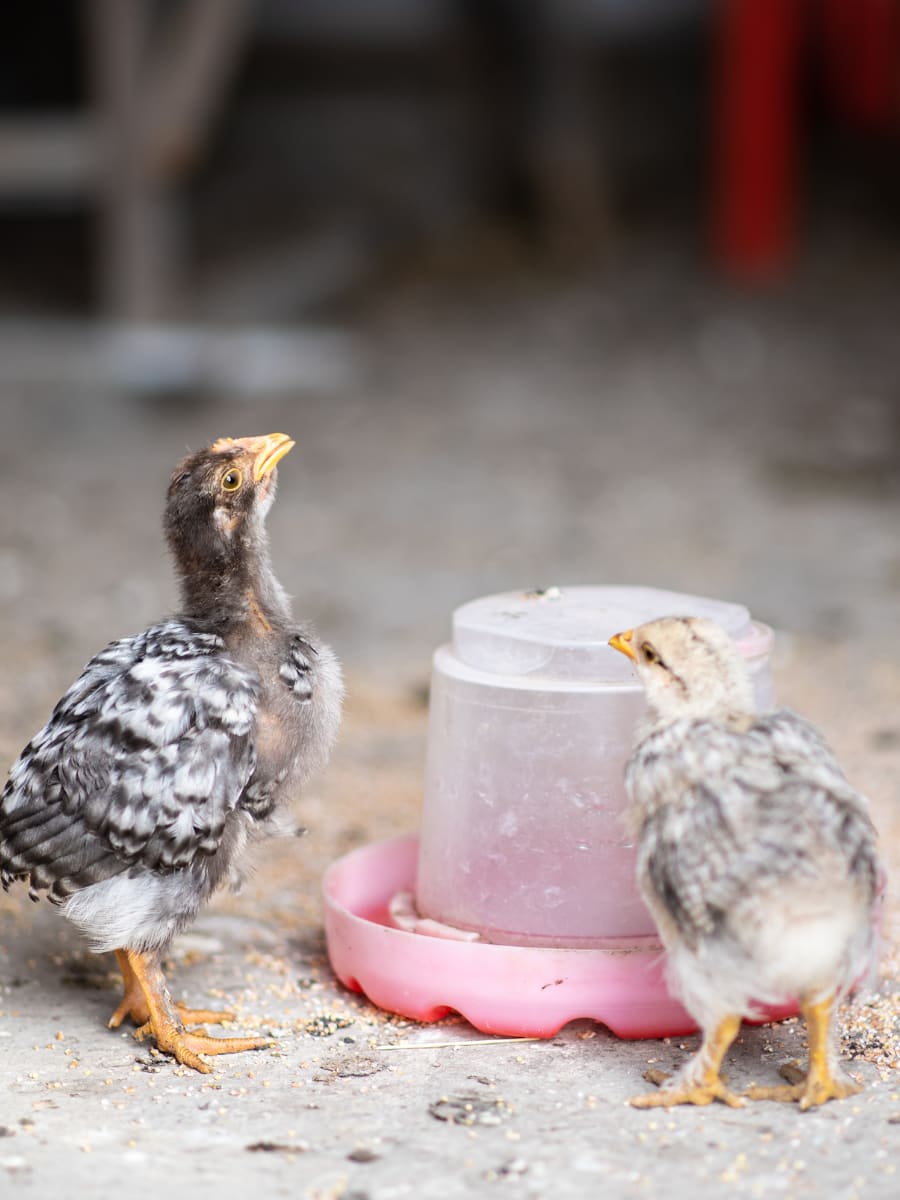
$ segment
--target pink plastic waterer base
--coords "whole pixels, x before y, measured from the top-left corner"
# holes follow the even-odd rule
[[[485,1034],[552,1037],[568,1022],[580,1018],[595,1019],[621,1038],[680,1036],[697,1028],[683,1007],[669,995],[663,977],[663,956],[660,945],[646,940],[614,950],[525,947],[447,940],[403,930],[393,926],[387,907],[398,892],[415,890],[418,838],[406,836],[359,849],[332,864],[324,879],[326,940],[331,964],[340,981],[352,990],[361,991],[378,1007],[424,1022],[435,1021],[455,1010]],[[771,1020],[793,1014],[794,1008],[770,1012]]]

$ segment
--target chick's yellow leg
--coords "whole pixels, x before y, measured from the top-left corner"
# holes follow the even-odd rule
[[[127,1017],[138,1026],[146,1025],[150,1018],[149,1008],[144,997],[144,993],[130,964],[127,952],[123,950],[115,950],[116,958],[124,981],[124,994],[122,1000],[108,1021],[109,1028],[118,1028]],[[174,1006],[180,1020],[184,1025],[205,1024],[216,1024],[235,1019],[234,1014],[226,1011],[192,1009],[176,1001]]]
[[[804,1006],[803,1011],[807,1023],[810,1046],[808,1070],[804,1093],[800,1098],[800,1107],[804,1110],[824,1103],[830,1099],[841,1099],[862,1091],[861,1085],[837,1074],[832,1049],[830,1031],[834,999],[830,998],[824,1001]]]
[[[746,1093],[750,1099],[765,1099],[786,1102],[799,1101],[800,1108],[804,1110],[823,1104],[829,1100],[845,1098],[861,1091],[861,1085],[836,1073],[830,1033],[834,1002],[834,996],[821,1001],[801,1003],[801,1010],[806,1021],[809,1041],[809,1063],[805,1079],[800,1083],[767,1087],[751,1087]]]
[[[712,1031],[705,1033],[700,1049],[683,1070],[671,1080],[665,1081],[658,1091],[630,1098],[629,1103],[637,1108],[668,1107],[681,1104],[706,1105],[717,1099],[731,1107],[741,1107],[745,1103],[741,1098],[728,1090],[719,1073],[725,1056],[740,1028],[741,1020],[740,1016],[727,1016]]]
[[[146,1011],[147,1018],[134,1035],[140,1040],[148,1036],[153,1037],[159,1050],[172,1055],[177,1061],[202,1073],[209,1073],[211,1068],[198,1055],[232,1053],[264,1048],[270,1043],[264,1038],[214,1038],[207,1036],[204,1031],[189,1033],[184,1029],[177,1007],[170,998],[161,967],[153,956],[126,950],[120,952],[130,973],[126,978],[126,998],[120,1008],[125,1005],[130,991],[140,995],[139,1002],[123,1010],[121,1019],[128,1013]]]

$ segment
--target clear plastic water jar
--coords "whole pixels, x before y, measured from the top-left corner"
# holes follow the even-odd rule
[[[434,655],[424,803],[416,891],[418,914],[498,943],[582,948],[612,947],[656,934],[635,882],[635,848],[626,830],[623,772],[644,707],[643,693],[629,660],[606,645],[611,635],[662,615],[693,615],[713,618],[730,634],[747,660],[760,708],[771,707],[773,699],[770,669],[771,629],[754,622],[742,605],[642,587],[582,586],[493,595],[465,604],[454,612],[452,642],[439,648]]]

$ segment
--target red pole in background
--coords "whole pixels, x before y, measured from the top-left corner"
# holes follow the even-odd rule
[[[791,246],[796,203],[798,130],[798,73],[803,0],[721,0],[716,7],[718,15],[714,239],[718,259],[734,274],[748,279],[775,275],[785,265]]]
[[[838,113],[859,128],[878,130],[895,126],[900,115],[900,6],[896,0],[823,0],[824,42],[829,90]]]

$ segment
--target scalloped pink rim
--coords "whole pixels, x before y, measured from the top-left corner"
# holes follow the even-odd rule
[[[358,849],[330,865],[323,882],[326,940],[330,962],[338,979],[351,990],[363,992],[377,1007],[428,1023],[456,1011],[483,1033],[511,1036],[553,1037],[569,1021],[585,1018],[597,1020],[621,1038],[679,1037],[695,1030],[695,1023],[668,991],[663,978],[663,955],[659,945],[632,945],[616,950],[559,949],[551,947],[519,947],[443,940],[401,930],[389,924],[388,905],[395,892],[415,889],[418,838],[410,835]],[[767,1011],[767,1019],[781,1019],[797,1012],[792,1006]]]

